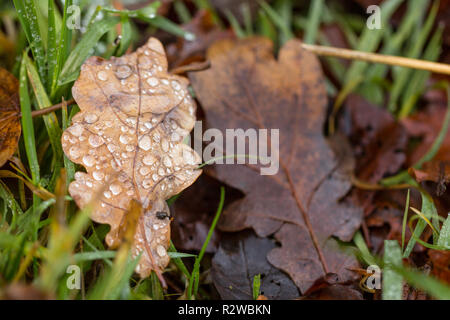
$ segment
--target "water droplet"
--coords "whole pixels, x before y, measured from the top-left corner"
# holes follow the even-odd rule
[[[152,175],[152,179],[156,182],[158,179],[159,178],[157,174],[156,173]]]
[[[171,135],[171,140],[175,142],[179,141],[180,137],[180,136],[177,132],[173,132]]]
[[[147,155],[142,159],[144,160],[142,160],[145,165],[152,165],[156,160],[156,158],[152,155],[149,154]]]
[[[76,159],[80,157],[80,151],[78,147],[74,146],[72,146],[69,151],[69,154],[71,158],[75,160]]]
[[[103,194],[105,197],[109,199],[110,197],[111,199],[112,194],[111,196],[111,192],[107,191],[106,190]]]
[[[95,114],[89,114],[89,113],[85,115],[84,119],[87,123],[91,124],[96,122],[98,120],[98,116]]]
[[[92,147],[96,148],[102,145],[104,142],[103,138],[97,135],[90,135],[89,138],[89,142]]]
[[[119,140],[122,144],[128,144],[129,141],[129,137],[126,135],[120,135]]]
[[[169,148],[169,144],[167,140],[165,139],[164,138],[161,142],[161,147],[163,151],[164,152],[168,152]]]
[[[100,171],[94,171],[93,174],[93,178],[98,181],[101,181],[104,177],[104,173]]]
[[[78,124],[75,124],[69,128],[69,132],[73,135],[79,137],[83,133],[84,129],[82,125],[77,123]]]
[[[98,79],[102,81],[106,81],[107,79],[107,72],[106,72],[102,70],[103,71],[99,71],[97,74]]]
[[[158,174],[161,176],[164,176],[165,173],[163,168],[161,166],[158,170]]]
[[[125,64],[123,65],[119,65],[115,71],[115,75],[116,75],[118,79],[125,79],[129,77],[132,73],[132,69],[129,65]]]
[[[151,141],[149,136],[147,134],[140,139],[138,144],[140,148],[144,150],[144,151],[148,151],[151,147]]]
[[[144,166],[140,168],[139,172],[141,175],[146,176],[150,171],[151,170],[147,167]]]
[[[112,153],[116,150],[116,146],[112,144],[108,144],[107,146],[108,150]]]
[[[149,122],[145,122],[144,124],[146,128],[147,127],[149,129],[150,129],[154,126]]]
[[[184,161],[188,164],[194,164],[194,156],[191,151],[184,150],[183,153],[183,157]]]
[[[166,250],[162,245],[158,245],[156,249],[157,253],[160,257],[164,257],[166,254]]]
[[[172,166],[172,162],[170,158],[166,156],[165,158],[164,156],[163,163],[166,167],[170,167]]]
[[[149,78],[148,77],[147,82],[148,84],[153,87],[157,86],[159,83],[158,79],[153,77]]]
[[[118,184],[114,183],[112,184],[111,184],[109,188],[111,192],[115,195],[118,195],[122,190],[121,186]]]
[[[172,89],[173,88],[174,90],[178,90],[177,91],[181,89],[180,83],[178,81],[174,80],[171,82]]]
[[[84,165],[86,165],[88,167],[92,167],[95,163],[95,158],[89,155],[85,155],[82,160],[83,160]]]

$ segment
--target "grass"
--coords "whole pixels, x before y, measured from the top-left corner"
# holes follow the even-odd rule
[[[118,10],[110,6],[100,7],[89,1],[82,1],[80,6],[82,31],[68,27],[73,21],[71,6],[74,0],[59,1],[13,0],[14,7],[6,5],[0,19],[2,25],[13,19],[21,26],[7,33],[16,44],[15,65],[9,65],[20,81],[21,122],[23,131],[16,160],[11,170],[0,171],[0,289],[12,283],[31,283],[52,298],[65,299],[169,299],[181,297],[188,299],[204,299],[208,297],[202,286],[202,265],[207,247],[223,208],[225,193],[221,187],[220,202],[207,237],[198,255],[180,252],[171,244],[169,252],[172,261],[167,272],[184,286],[176,296],[164,291],[155,273],[146,279],[137,279],[132,273],[138,260],[129,256],[130,238],[116,251],[107,250],[103,244],[108,227],[94,224],[88,218],[91,207],[78,211],[73,201],[66,193],[66,187],[73,179],[77,167],[63,155],[60,142],[61,132],[67,128],[79,107],[65,105],[59,110],[40,117],[31,117],[33,112],[71,99],[71,88],[85,59],[93,54],[106,57],[123,55],[130,48],[135,47],[140,38],[137,23],[150,31],[162,30],[187,40],[194,40],[194,35],[186,32],[175,22],[157,14],[158,1],[141,10]],[[195,0],[195,9],[205,9],[210,11],[218,27],[223,27],[228,23],[238,37],[245,38],[256,34],[268,37],[279,47],[294,36],[303,35],[304,43],[330,45],[319,27],[324,23],[337,23],[344,32],[351,49],[417,58],[434,61],[439,57],[443,31],[440,27],[432,34],[432,28],[437,14],[438,2],[429,0],[386,0],[382,7],[383,29],[374,31],[365,28],[364,19],[344,11],[337,1],[315,0],[311,6],[302,6],[291,0],[274,0],[270,4],[260,1],[256,16],[251,16],[249,6],[242,5],[242,21],[228,11],[224,20],[207,0]],[[420,96],[427,88],[429,72],[354,61],[348,69],[335,58],[323,58],[336,83],[326,79],[328,92],[336,98],[330,123],[334,123],[334,118],[348,95],[355,91],[378,105],[388,105],[388,109],[399,118],[406,117],[416,110]],[[440,221],[436,216],[436,209],[428,196],[423,194],[423,204],[419,214],[411,217],[408,222],[414,237],[405,244],[409,200],[405,207],[401,249],[394,242],[387,242],[384,261],[372,256],[359,232],[355,235],[354,242],[359,249],[363,261],[370,265],[377,263],[388,266],[383,284],[386,288],[385,298],[399,298],[399,282],[405,280],[441,298],[448,297],[448,288],[429,277],[401,266],[401,256],[408,258],[416,241],[433,248],[448,249],[450,241],[450,220]],[[416,167],[433,158],[442,143],[450,121],[450,112],[448,112],[440,134],[426,156],[417,163]],[[68,290],[66,283],[72,273],[67,273],[68,267],[75,264],[80,266],[83,282],[80,290]],[[179,22],[186,23],[192,19],[192,10],[179,0],[175,0],[173,7]],[[401,4],[406,4],[406,14],[395,31],[388,23],[392,15]],[[427,218],[437,231],[432,245],[426,243],[419,238],[428,226]],[[407,173],[401,173],[394,178],[383,180],[384,184],[396,184],[407,179]],[[262,280],[256,275],[253,281],[253,299],[258,298]],[[424,16],[428,5],[432,5],[431,14]],[[392,82],[385,80],[388,74],[392,74]],[[114,42],[120,31],[120,43]],[[412,222],[418,220],[414,228]]]

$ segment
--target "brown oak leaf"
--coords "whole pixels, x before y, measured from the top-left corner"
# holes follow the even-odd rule
[[[280,171],[275,175],[261,175],[254,165],[214,165],[214,176],[229,185],[242,191],[246,196],[230,204],[223,213],[220,228],[225,231],[237,231],[252,227],[260,238],[272,235],[281,243],[281,247],[272,249],[267,256],[270,263],[288,273],[302,292],[306,292],[316,279],[330,272],[338,274],[341,282],[354,278],[346,268],[357,265],[356,259],[340,252],[334,236],[346,241],[350,240],[361,222],[362,211],[342,199],[351,188],[349,174],[353,170],[352,163],[345,155],[341,157],[334,152],[323,135],[323,128],[327,106],[327,100],[323,77],[318,59],[312,54],[302,49],[298,40],[288,41],[279,52],[278,61],[273,57],[273,46],[269,39],[251,38],[243,40],[218,42],[209,49],[208,58],[211,62],[211,69],[189,75],[195,92],[205,112],[207,125],[225,132],[229,128],[279,129],[279,156]]]
[[[187,91],[188,82],[186,78],[172,75],[167,72],[167,62],[163,46],[156,38],[150,38],[146,44],[135,52],[121,57],[112,57],[110,61],[97,57],[90,57],[82,66],[80,76],[71,91],[81,110],[73,119],[72,126],[65,131],[62,137],[63,150],[70,160],[84,166],[87,172],[76,172],[74,181],[69,185],[69,192],[81,209],[88,204],[95,191],[104,188],[100,207],[91,214],[94,221],[110,225],[111,229],[106,238],[109,247],[117,247],[121,240],[124,218],[132,200],[138,201],[143,208],[134,238],[132,253],[134,258],[142,252],[142,256],[136,270],[142,277],[147,277],[153,269],[159,274],[169,261],[167,250],[170,240],[170,221],[167,214],[169,210],[165,200],[180,192],[194,182],[201,173],[197,168],[200,158],[183,140],[194,126],[196,105]]]
[[[18,89],[19,91],[19,84],[17,79],[13,75],[3,68],[0,68],[0,167],[13,155],[17,148],[17,146],[21,133],[21,127],[19,115],[20,107]]]

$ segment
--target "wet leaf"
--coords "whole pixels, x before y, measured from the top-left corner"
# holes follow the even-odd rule
[[[224,132],[228,128],[279,129],[279,172],[275,175],[261,175],[256,165],[216,165],[212,171],[213,176],[244,193],[245,197],[229,205],[225,210],[219,227],[225,231],[237,231],[252,227],[260,238],[272,235],[281,243],[281,247],[272,249],[267,256],[270,263],[288,273],[303,293],[318,279],[329,271],[338,274],[342,281],[353,278],[353,274],[345,268],[358,265],[354,258],[341,253],[333,236],[345,241],[349,241],[360,224],[362,212],[346,201],[339,202],[351,188],[350,177],[353,162],[344,155],[336,155],[323,135],[322,131],[325,119],[327,101],[323,77],[317,57],[301,49],[299,40],[291,40],[279,52],[278,61],[273,58],[273,44],[265,38],[251,38],[239,41],[221,41],[210,47],[207,57],[211,62],[211,69],[190,75],[194,90],[205,111],[207,124]],[[277,152],[272,141],[273,152]],[[260,146],[264,148],[264,140]]]
[[[74,181],[69,185],[69,192],[81,209],[87,205],[95,191],[105,186],[99,209],[92,213],[92,219],[97,222],[111,225],[111,229],[106,238],[107,244],[112,248],[119,246],[124,230],[124,217],[132,200],[138,201],[142,209],[135,234],[132,252],[133,258],[144,252],[135,270],[144,278],[154,270],[159,274],[169,262],[168,250],[170,238],[170,220],[166,218],[161,219],[157,212],[170,212],[166,200],[192,184],[202,171],[196,169],[201,158],[189,147],[181,142],[194,126],[196,105],[187,92],[188,79],[168,74],[165,51],[158,39],[150,38],[146,44],[133,53],[107,61],[98,57],[90,57],[81,68],[81,73],[72,90],[73,95],[81,110],[72,120],[72,125],[63,133],[62,142],[64,152],[70,160],[85,167],[87,172],[76,172]]]
[[[191,41],[181,37],[177,39],[177,42],[168,46],[168,58],[171,68],[175,68],[195,62],[202,61],[204,60],[207,48],[214,42],[221,39],[230,38],[234,37],[231,31],[225,31],[220,28],[214,23],[211,12],[204,10],[200,10],[193,19],[183,26],[183,30],[191,33],[195,35],[195,39]]]
[[[211,275],[216,288],[223,299],[252,299],[253,289],[253,280],[256,275],[261,274],[261,283],[260,290],[261,294],[271,300],[276,299],[293,299],[299,297],[299,292],[295,285],[286,274],[275,268],[268,263],[266,256],[269,251],[277,247],[274,241],[266,238],[260,238],[250,231],[244,231],[236,234],[227,234],[222,240],[219,248],[212,261]]]
[[[14,76],[4,69],[0,67],[0,167],[4,165],[7,160],[13,155],[16,150],[21,133],[21,126],[19,116],[20,112],[19,93],[18,95],[19,85],[18,81]]]

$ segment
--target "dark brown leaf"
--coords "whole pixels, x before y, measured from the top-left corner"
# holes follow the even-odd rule
[[[326,113],[327,101],[323,77],[318,60],[314,55],[301,49],[299,40],[289,41],[280,51],[278,61],[274,59],[272,42],[263,38],[251,38],[240,41],[221,41],[212,46],[207,53],[212,65],[211,69],[190,75],[194,89],[205,111],[207,124],[224,132],[228,128],[280,129],[280,171],[275,175],[260,175],[253,165],[215,165],[213,173],[218,179],[243,192],[246,196],[226,207],[220,226],[224,231],[237,231],[252,227],[259,236],[264,237],[273,234],[282,245],[268,253],[270,263],[288,273],[302,292],[306,291],[316,279],[330,272],[336,273],[344,280],[354,276],[344,268],[358,264],[355,260],[339,252],[334,236],[346,241],[350,240],[361,221],[361,211],[347,202],[338,203],[340,199],[345,196],[351,187],[348,169],[333,152],[322,132]]]
[[[223,237],[219,248],[212,261],[212,268],[211,273],[214,284],[219,293],[223,299],[252,299],[253,285],[253,279],[255,275],[261,274],[261,294],[271,300],[276,299],[293,299],[299,296],[298,290],[293,282],[282,272],[270,265],[267,260],[266,256],[269,251],[277,247],[274,241],[266,238],[260,238],[256,236],[250,231],[244,231],[236,234],[228,234]]]

